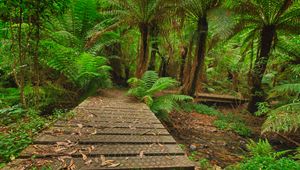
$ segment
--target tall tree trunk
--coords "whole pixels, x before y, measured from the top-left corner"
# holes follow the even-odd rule
[[[147,24],[141,24],[139,28],[140,29],[141,37],[141,44],[140,49],[139,58],[136,71],[136,76],[137,78],[141,78],[144,73],[147,69],[148,61],[149,51],[148,36],[149,32],[149,28]]]
[[[182,45],[180,53],[181,57],[180,69],[179,74],[179,79],[182,85],[183,85],[184,81],[184,69],[186,62],[186,60],[188,52],[188,47],[184,45]]]
[[[196,56],[194,61],[192,70],[191,71],[189,83],[184,87],[183,88],[183,93],[192,96],[194,96],[197,88],[197,84],[199,77],[201,81],[202,76],[201,75],[204,70],[205,62],[204,64],[205,58],[206,47],[206,43],[208,32],[208,24],[206,16],[199,18],[197,31],[198,35],[197,40],[198,38],[196,49]]]
[[[155,26],[152,26],[152,29],[150,35],[152,39],[151,51],[150,62],[148,70],[155,70],[156,60],[156,54],[157,54],[159,50],[158,45],[158,38],[159,30],[157,25],[153,25]]]
[[[261,46],[260,48],[259,55],[257,55],[257,59],[255,61],[253,70],[252,75],[252,80],[251,93],[250,100],[248,106],[248,111],[252,113],[256,112],[258,110],[257,103],[259,102],[263,102],[265,98],[265,94],[261,86],[262,79],[266,69],[268,62],[269,58],[269,54],[271,50],[272,46],[272,42],[273,42],[276,31],[275,27],[274,25],[270,25],[268,26],[264,26],[261,33],[261,38],[260,42]]]
[[[35,37],[36,45],[35,43],[34,60],[34,91],[35,95],[34,98],[35,106],[37,107],[39,104],[39,89],[40,81],[39,64],[39,52],[40,34],[40,29],[41,25],[40,20],[40,15],[39,11],[40,5],[40,1],[37,1],[36,8],[36,14],[34,22],[35,27],[36,27]]]
[[[190,82],[189,83],[191,70],[192,64],[192,54],[194,42],[194,38],[192,37],[189,43],[189,47],[187,56],[187,60],[186,64],[184,68],[184,72],[183,79],[184,79],[183,86],[182,88],[185,89],[183,88],[188,87],[188,85]]]
[[[162,77],[166,77],[167,75],[167,71],[168,59],[167,61],[166,57],[161,56],[161,63],[159,71],[159,76]]]
[[[27,107],[26,105],[26,101],[24,92],[25,84],[25,68],[24,70],[25,65],[25,61],[23,49],[22,44],[22,32],[23,14],[23,10],[21,6],[23,2],[20,0],[19,2],[20,6],[19,13],[19,19],[18,34],[18,39],[19,53],[20,71],[19,75],[20,75],[19,87],[20,89],[20,103],[21,103],[23,107]]]

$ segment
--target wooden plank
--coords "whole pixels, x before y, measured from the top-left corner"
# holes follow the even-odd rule
[[[135,123],[110,123],[102,122],[98,124],[96,124],[92,122],[82,122],[83,127],[87,127],[102,128],[132,128],[130,129],[139,128],[143,128],[148,129],[146,128],[155,129],[164,129],[164,126],[161,124],[153,124],[147,123],[149,124]],[[63,121],[59,121],[55,123],[54,126],[59,127],[78,127],[78,124],[76,123],[69,122],[67,123]]]
[[[128,170],[137,169],[160,170],[178,170],[176,169],[185,170],[194,170],[194,165],[184,156],[145,156],[141,158],[138,156],[133,157],[106,157],[105,160],[112,160],[114,164],[119,165],[115,167],[109,167],[110,164],[101,167],[101,158],[89,158],[85,161],[81,158],[75,158],[61,157],[64,161],[67,166],[70,165],[71,159],[74,164],[76,170],[94,170],[111,169]],[[49,158],[47,159],[19,159],[12,163],[7,166],[4,170],[18,169],[22,169],[28,165],[39,167],[44,166],[48,166],[52,169],[65,169],[64,163],[56,158]],[[86,163],[90,160],[90,164]]]
[[[157,120],[158,121],[151,121],[135,119],[128,120],[130,119],[125,120],[121,119],[98,119],[94,118],[96,119],[73,119],[68,121],[69,124],[91,124],[89,123],[97,124],[101,124],[99,125],[106,124],[111,124],[109,125],[116,124],[122,124],[120,123],[129,124],[134,124],[132,125],[138,124],[140,125],[145,124],[143,125],[161,124],[161,122]]]
[[[54,144],[57,142],[61,142],[69,140],[70,141],[75,143],[77,142],[80,144],[88,144],[109,143],[123,143],[127,144],[131,143],[136,144],[150,144],[154,143],[171,144],[176,144],[176,142],[173,138],[172,136],[151,136],[131,135],[91,135],[87,136],[81,135],[83,136],[75,135],[54,136],[52,135],[42,134],[36,138],[33,143],[36,144]]]
[[[156,144],[140,144],[136,145],[122,144],[103,144],[101,145],[77,145],[70,147],[66,147],[54,145],[37,145],[31,146],[27,148],[21,153],[20,158],[29,158],[33,156],[37,158],[46,157],[57,157],[67,155],[74,157],[82,157],[81,152],[89,157],[96,157],[101,155],[110,156],[138,156],[143,150],[143,154],[146,156],[180,155],[184,155],[184,152],[175,144],[160,145]]]
[[[111,128],[99,129],[88,127],[81,128],[75,127],[51,127],[51,128],[44,131],[43,133],[45,134],[57,136],[59,135],[70,134],[78,134],[87,135],[91,134],[98,135],[169,135],[169,132],[165,129],[140,129],[120,128]]]

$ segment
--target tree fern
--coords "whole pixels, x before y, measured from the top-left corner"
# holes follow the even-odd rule
[[[169,77],[165,77],[159,78],[158,74],[154,71],[149,71],[145,72],[141,79],[136,78],[132,78],[128,80],[128,82],[131,86],[132,87],[128,92],[129,95],[134,96],[144,101],[157,116],[165,120],[170,112],[178,107],[178,103],[180,102],[192,100],[194,99],[190,96],[173,94],[168,95],[164,95],[159,97],[154,97],[156,96],[154,95],[163,90],[165,90],[176,86],[180,84],[175,80]]]
[[[91,54],[87,53],[83,53],[81,54],[77,51],[71,48],[68,48],[51,41],[43,41],[41,45],[43,48],[43,52],[48,56],[42,60],[47,66],[53,69],[58,71],[68,78],[75,85],[81,88],[85,88],[90,87],[90,89],[93,82],[93,87],[103,87],[109,84],[109,80],[110,76],[109,75],[110,67],[106,65],[108,61],[103,57],[96,57]]]

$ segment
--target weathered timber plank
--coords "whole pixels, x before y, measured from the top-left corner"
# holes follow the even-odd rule
[[[71,159],[74,164],[76,170],[98,170],[109,169],[130,170],[134,169],[163,170],[161,169],[168,170],[178,170],[176,169],[185,170],[194,170],[194,167],[188,159],[184,156],[145,156],[141,158],[137,156],[133,157],[107,157],[104,159],[114,161],[114,163],[119,166],[115,167],[109,167],[109,164],[101,167],[101,162],[100,158],[89,158],[85,161],[80,158],[75,158],[61,157],[64,161],[67,166],[70,165]],[[3,170],[17,170],[22,169],[28,165],[37,166],[35,167],[47,166],[51,167],[53,170],[64,169],[64,163],[56,158],[50,158],[46,159],[19,159],[12,163],[6,168]],[[89,160],[90,164],[86,164]]]
[[[99,119],[104,118],[102,119],[108,118],[115,119],[113,118],[118,119],[131,119],[148,120],[157,120],[157,118],[156,117],[151,115],[152,116],[145,115],[139,114],[141,115],[131,115],[125,114],[117,115],[109,113],[96,114],[94,113],[85,113],[87,114],[79,113],[81,114],[77,114],[76,117],[78,116],[78,120],[80,118],[87,118],[85,119],[92,118],[96,118],[94,119],[98,118]]]
[[[59,135],[70,134],[78,134],[87,135],[91,134],[96,135],[169,135],[168,131],[165,129],[140,129],[120,128],[111,128],[99,129],[88,127],[81,128],[75,127],[51,127],[51,128],[44,131],[43,133],[45,134],[57,136]]]
[[[88,144],[109,143],[123,143],[144,144],[148,143],[150,144],[154,143],[171,144],[175,144],[176,142],[173,138],[172,136],[151,136],[131,135],[94,135],[86,136],[72,135],[56,136],[44,134],[42,134],[42,135],[36,138],[33,143],[36,144],[55,144],[56,142],[60,142],[69,140],[73,142],[77,142],[80,144]]]
[[[102,144],[98,145],[76,145],[71,147],[67,147],[54,145],[34,145],[27,148],[21,153],[20,158],[29,158],[34,155],[36,158],[47,157],[57,157],[67,155],[74,157],[82,157],[81,152],[89,157],[96,157],[101,155],[110,156],[138,156],[142,150],[145,156],[172,155],[184,155],[184,152],[175,144],[160,145],[156,144],[140,144],[136,145],[122,144]]]
[[[157,124],[143,123],[145,124],[139,123],[110,123],[102,122],[98,124],[96,124],[92,122],[83,122],[79,123],[82,124],[84,128],[85,127],[103,128],[132,128],[130,129],[139,128],[164,129],[164,126],[161,124]],[[78,125],[79,124],[70,122],[66,123],[65,121],[59,121],[55,123],[54,126],[61,127],[77,127]]]

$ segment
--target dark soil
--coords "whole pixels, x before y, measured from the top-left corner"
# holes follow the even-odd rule
[[[192,155],[193,151],[196,153],[194,161],[197,162],[203,159],[207,159],[213,165],[223,167],[240,162],[247,152],[246,144],[250,138],[244,138],[233,132],[221,130],[217,129],[213,124],[216,117],[197,113],[174,112],[170,114],[170,121],[165,123],[171,133],[179,143],[184,144],[188,155]],[[261,135],[261,126],[264,121],[264,118],[254,116],[248,113],[242,112],[245,110],[245,106],[241,106],[234,108],[227,106],[221,106],[218,108],[223,114],[232,113],[244,120],[246,124],[252,131],[251,138],[255,140],[262,138],[268,138],[269,140],[276,150],[280,150],[295,147],[295,146],[281,137],[275,134]]]

